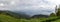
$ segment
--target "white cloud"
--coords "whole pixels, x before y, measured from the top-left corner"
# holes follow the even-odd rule
[[[44,14],[44,13],[48,13],[47,11],[51,12],[50,11],[52,12],[53,11],[55,10],[55,5],[59,3],[58,1],[56,2],[56,0],[55,1],[54,0],[6,0],[0,3],[2,3],[6,4],[6,6],[3,6],[4,7],[4,9],[1,6],[0,9],[6,10],[5,9],[12,10],[12,11],[21,11],[21,10],[29,14],[31,13],[31,14],[38,14],[41,13],[42,14],[43,13]],[[44,10],[44,12],[42,12]],[[4,2],[7,2],[7,3]],[[58,2],[58,3],[57,2]],[[55,3],[56,3],[56,4]],[[13,5],[14,4],[14,5]],[[42,12],[42,13],[41,12]]]
[[[0,6],[4,6],[4,4],[2,3],[0,3]]]
[[[60,4],[60,0],[47,0],[56,4]]]

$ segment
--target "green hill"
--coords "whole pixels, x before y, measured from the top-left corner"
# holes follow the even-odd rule
[[[29,17],[27,16],[22,14],[14,13],[16,12],[6,11],[0,11],[0,22],[59,22],[60,17],[58,17],[53,14],[49,15],[52,17],[46,18],[32,18],[30,19],[24,17]],[[21,18],[22,16],[23,18]]]
[[[11,12],[11,11],[0,11],[0,22],[40,22],[47,19],[46,18],[32,18],[28,20],[26,18],[22,18],[20,17],[21,15],[16,15],[17,13]],[[18,16],[19,16],[19,17]],[[19,18],[19,19],[18,19]]]
[[[43,20],[37,19],[29,19],[31,20],[23,19],[19,19],[12,17],[8,15],[0,14],[0,22],[39,22]]]
[[[39,19],[30,19],[30,20],[28,20],[26,18],[22,18],[20,16],[23,16],[19,14],[18,15],[16,15],[17,13],[11,12],[11,11],[0,11],[0,22],[40,22],[41,21],[40,18]],[[43,19],[41,18],[41,19]],[[19,17],[18,17],[19,16]],[[19,18],[19,19],[18,18]],[[44,20],[44,19],[43,20]]]

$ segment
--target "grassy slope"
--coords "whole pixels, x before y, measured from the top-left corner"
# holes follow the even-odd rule
[[[52,19],[56,18],[56,17],[44,18],[37,18],[39,19],[36,18],[28,20],[24,19],[17,19],[7,15],[1,14],[0,15],[0,22],[39,22]]]
[[[17,22],[18,20],[12,17],[5,15],[0,15],[0,18],[1,22]]]
[[[54,17],[44,18],[36,18],[28,20],[24,19],[17,19],[8,15],[5,14],[7,13],[3,13],[1,14],[0,15],[0,22],[39,22],[43,21],[50,20],[57,18],[58,17]],[[55,20],[57,21],[53,21],[55,22],[59,22],[60,20]]]
[[[41,22],[42,20],[46,20],[46,18],[40,18],[36,19],[36,18],[28,20],[26,19],[17,19],[8,15],[7,16],[5,11],[1,11],[4,12],[0,14],[0,22]]]
[[[18,19],[11,17],[7,15],[0,14],[0,22],[40,22],[40,20],[38,19],[33,19],[29,20],[23,19]]]

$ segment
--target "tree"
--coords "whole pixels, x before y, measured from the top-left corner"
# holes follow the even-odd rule
[[[60,8],[58,8],[58,12],[56,13],[58,17],[59,15],[60,17]]]
[[[56,13],[57,16],[60,16],[60,4],[58,10]]]
[[[52,17],[57,16],[53,13],[51,13],[50,16]]]

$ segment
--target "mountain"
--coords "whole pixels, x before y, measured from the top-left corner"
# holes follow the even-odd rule
[[[0,9],[0,14],[8,15],[12,17],[19,18],[27,18],[25,19],[32,18],[44,18],[42,17],[48,18],[49,16],[48,15],[38,14],[35,15],[31,17],[23,12],[21,12],[19,13],[6,10],[2,11]]]
[[[21,12],[19,13],[14,12],[6,10],[0,10],[0,14],[8,15],[12,17],[19,18],[29,18],[29,16],[24,13]]]
[[[49,16],[41,14],[37,14],[39,15],[35,15],[30,18],[48,18]]]

